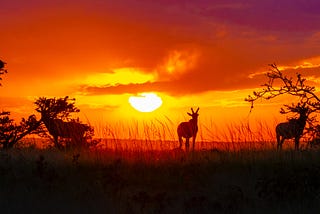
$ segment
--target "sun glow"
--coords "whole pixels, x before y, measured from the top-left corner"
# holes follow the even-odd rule
[[[141,93],[136,96],[132,96],[129,98],[129,102],[132,107],[137,110],[141,112],[151,112],[159,108],[162,104],[162,100],[159,96],[154,93]]]

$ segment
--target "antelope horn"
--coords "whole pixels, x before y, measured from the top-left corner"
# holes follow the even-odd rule
[[[198,107],[195,113],[198,113],[199,109],[199,107]]]
[[[192,107],[191,110],[193,114],[194,112],[193,108]]]

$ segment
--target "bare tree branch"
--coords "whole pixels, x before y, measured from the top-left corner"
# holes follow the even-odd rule
[[[270,64],[269,71],[265,74],[268,79],[266,83],[262,85],[262,89],[258,91],[253,91],[253,95],[248,95],[248,97],[244,100],[251,103],[251,111],[254,106],[254,102],[259,99],[263,99],[267,100],[272,99],[281,95],[288,94],[299,98],[299,103],[304,103],[310,110],[314,111],[320,111],[320,98],[316,95],[315,91],[316,91],[315,87],[306,85],[305,83],[306,79],[302,78],[301,74],[297,73],[295,78],[285,76],[278,68],[275,64]]]

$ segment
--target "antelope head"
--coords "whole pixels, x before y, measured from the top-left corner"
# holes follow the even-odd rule
[[[302,117],[305,118],[306,116],[306,119],[311,112],[312,114],[312,111],[308,106],[307,107],[305,103],[301,104],[300,103],[296,106],[291,108],[291,112],[293,112],[299,114],[301,118]]]
[[[188,113],[190,112],[186,113],[193,118],[191,120],[195,121],[196,123],[199,115],[198,113],[199,109],[199,106],[195,112],[192,107],[191,110],[192,113]]]

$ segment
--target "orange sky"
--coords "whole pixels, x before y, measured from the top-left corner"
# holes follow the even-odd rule
[[[300,72],[310,79],[310,84],[319,85],[320,45],[320,4],[317,0],[305,1],[300,0],[266,1],[226,1],[218,0],[210,1],[202,0],[191,3],[187,1],[135,1],[131,0],[113,1],[101,1],[69,0],[61,1],[37,0],[30,2],[19,0],[4,2],[0,9],[1,30],[0,39],[0,58],[6,62],[9,73],[4,76],[0,90],[0,109],[12,111],[13,115],[26,116],[33,113],[33,101],[38,96],[59,97],[68,95],[76,98],[76,103],[81,110],[80,117],[84,120],[102,127],[106,124],[122,121],[149,120],[170,118],[174,124],[182,120],[188,120],[187,112],[192,107],[200,107],[200,122],[207,126],[212,120],[217,124],[226,124],[241,120],[255,120],[260,117],[265,119],[268,114],[272,121],[279,116],[278,110],[280,105],[291,101],[281,99],[258,106],[248,118],[250,105],[244,102],[244,98],[265,81],[263,73],[268,69],[267,65],[274,62],[290,73]],[[142,92],[155,92],[162,98],[163,104],[161,108],[152,113],[139,113],[128,104],[129,96]]]

